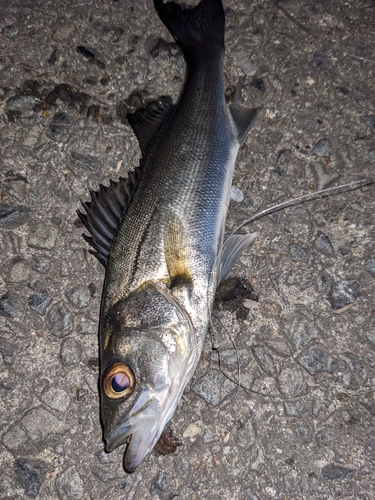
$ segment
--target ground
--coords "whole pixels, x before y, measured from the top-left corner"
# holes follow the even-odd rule
[[[208,336],[202,360],[178,407],[172,422],[173,432],[183,443],[174,456],[163,456],[153,452],[133,475],[126,474],[122,466],[123,449],[105,454],[99,417],[97,325],[104,269],[88,251],[76,211],[90,189],[123,175],[139,163],[139,148],[125,115],[163,94],[176,99],[183,83],[185,67],[183,57],[154,11],[152,1],[100,1],[2,0],[0,20],[0,163],[1,167],[0,360],[1,418],[0,465],[1,498],[53,500],[155,499],[274,499],[373,499],[375,479],[374,396],[375,372],[375,313],[374,184],[302,204],[263,218],[243,229],[259,235],[231,273],[233,280],[254,287],[258,302],[245,293],[235,300],[217,303],[213,320],[216,332]],[[268,1],[226,0],[225,86],[228,100],[259,109],[257,121],[240,152],[233,181],[233,195],[227,219],[228,232],[259,210],[312,191],[362,179],[374,179],[375,143],[375,1],[302,0]]]

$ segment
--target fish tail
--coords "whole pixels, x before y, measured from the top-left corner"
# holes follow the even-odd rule
[[[203,0],[196,6],[192,8],[184,8],[180,5],[172,1],[164,3],[163,0],[154,0],[154,6],[160,18],[172,35],[181,49],[188,63],[196,58],[200,54],[208,51],[212,54],[223,54],[224,49],[225,15],[221,0]]]

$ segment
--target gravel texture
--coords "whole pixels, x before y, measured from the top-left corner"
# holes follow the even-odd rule
[[[161,95],[177,97],[184,78],[185,64],[180,51],[155,14],[151,1],[77,0],[70,2],[2,0],[0,10],[0,329],[0,497],[14,500],[32,498],[43,500],[168,499],[177,498],[193,500],[375,499],[375,351],[375,258],[374,237],[375,189],[374,185],[292,207],[257,221],[244,230],[259,234],[230,275],[247,284],[235,300],[222,299],[215,309],[215,332],[208,336],[203,357],[171,423],[173,434],[183,442],[174,456],[161,456],[154,451],[136,472],[128,476],[122,468],[122,448],[108,455],[103,450],[99,413],[97,323],[104,272],[81,237],[83,229],[76,214],[80,199],[88,201],[88,190],[124,174],[139,163],[139,148],[125,116]],[[227,223],[228,232],[259,210],[298,195],[373,175],[375,158],[375,1],[226,0],[227,23],[224,80],[228,100],[259,108],[257,121],[238,157]]]

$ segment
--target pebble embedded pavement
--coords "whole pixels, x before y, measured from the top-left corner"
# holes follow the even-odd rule
[[[375,499],[375,312],[374,185],[293,207],[258,221],[244,230],[259,233],[256,241],[231,273],[232,281],[253,286],[259,302],[246,295],[218,302],[213,319],[220,360],[209,335],[202,359],[172,421],[173,434],[184,442],[175,455],[165,457],[153,452],[136,472],[128,476],[122,469],[123,448],[107,455],[103,450],[99,419],[97,322],[104,271],[89,253],[76,212],[80,199],[88,200],[88,190],[124,174],[139,163],[139,148],[125,116],[158,96],[169,94],[176,100],[184,78],[185,63],[179,50],[156,15],[151,1],[75,0],[66,3],[47,0],[2,0],[0,7],[0,221],[1,237],[0,290],[0,497],[13,500],[35,498],[40,500],[169,499],[176,498],[196,500]],[[362,178],[374,178],[375,146],[375,1],[293,0],[265,1],[229,0],[225,2],[227,28],[224,78],[228,100],[259,109],[257,121],[238,157],[227,224],[228,232],[258,210],[299,195]],[[240,361],[240,386],[232,382],[238,379],[237,355]]]

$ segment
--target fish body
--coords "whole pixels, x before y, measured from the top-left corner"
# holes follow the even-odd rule
[[[220,0],[202,0],[198,6],[184,10],[178,3],[153,0],[156,10],[182,50],[187,64],[186,80],[177,103],[173,105],[169,98],[162,98],[128,118],[138,138],[142,153],[141,165],[128,177],[92,193],[92,201],[84,204],[86,214],[79,215],[93,237],[86,238],[94,248],[99,259],[106,267],[100,318],[101,415],[107,451],[111,451],[124,442],[128,442],[124,463],[126,470],[134,471],[154,447],[175,411],[177,404],[199,361],[209,323],[217,286],[252,240],[253,235],[234,235],[223,244],[225,219],[228,206],[235,159],[241,143],[254,122],[256,111],[233,105],[228,109],[225,99],[222,72],[224,49],[224,11]]]

